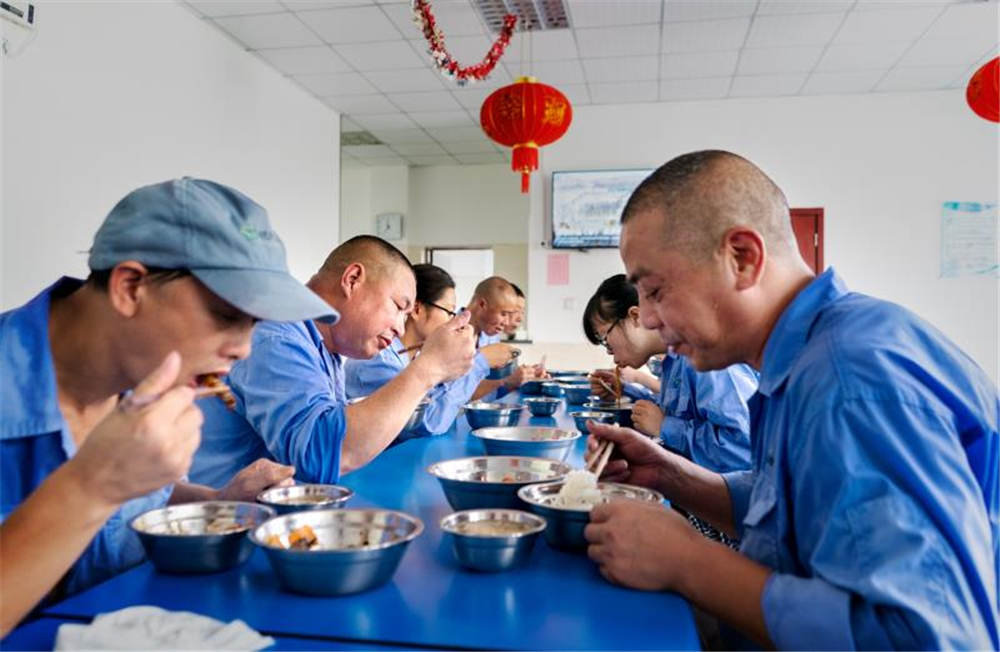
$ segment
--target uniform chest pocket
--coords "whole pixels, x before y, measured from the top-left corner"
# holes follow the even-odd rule
[[[777,496],[774,482],[769,479],[763,479],[754,486],[751,494],[749,507],[743,521],[744,527],[751,528],[761,526],[775,510],[777,503]]]
[[[741,552],[746,556],[773,569],[779,569],[779,532],[776,488],[773,479],[765,478],[757,482],[752,492],[749,506],[742,523],[743,527],[741,534]]]

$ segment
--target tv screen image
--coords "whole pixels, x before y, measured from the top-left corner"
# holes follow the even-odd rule
[[[631,169],[627,170],[581,171],[557,171],[552,173],[552,248],[584,248],[617,247],[619,243],[621,213],[630,195],[643,179],[652,173],[652,169]]]

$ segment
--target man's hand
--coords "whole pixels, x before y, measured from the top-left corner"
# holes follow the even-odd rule
[[[492,369],[504,366],[514,358],[514,347],[507,344],[500,343],[496,343],[481,347],[478,352],[483,355],[486,359],[490,368]]]
[[[261,458],[247,466],[235,475],[226,486],[219,490],[216,499],[220,500],[254,502],[259,493],[269,488],[289,486],[294,484],[293,476],[296,468]]]
[[[471,370],[476,352],[473,328],[467,324],[470,316],[467,310],[434,330],[424,343],[419,354],[412,364],[420,369],[426,376],[432,386],[464,376]]]
[[[546,373],[537,366],[520,365],[513,371],[511,375],[504,379],[503,383],[506,388],[511,391],[517,389],[526,381],[543,379]]]
[[[588,461],[596,452],[600,439],[606,439],[615,442],[615,448],[612,456],[605,468],[601,480],[612,482],[620,482],[660,490],[662,474],[671,470],[679,457],[667,451],[646,436],[632,429],[589,421],[587,424],[591,434],[588,440],[585,457]]]
[[[636,429],[649,436],[655,438],[659,437],[661,427],[664,417],[664,413],[656,404],[651,401],[645,400],[639,400],[633,405],[632,420]]]

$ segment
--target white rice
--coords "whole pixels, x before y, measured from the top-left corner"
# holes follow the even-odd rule
[[[589,511],[596,505],[605,502],[601,491],[597,486],[597,478],[593,473],[583,470],[575,470],[569,472],[560,491],[552,500],[552,506],[570,509],[585,509]]]

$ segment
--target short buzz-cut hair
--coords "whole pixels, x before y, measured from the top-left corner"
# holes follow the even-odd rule
[[[761,169],[741,156],[723,150],[705,150],[682,155],[666,163],[639,184],[626,203],[621,219],[623,226],[640,213],[659,212],[664,218],[664,243],[687,252],[693,258],[705,258],[716,249],[726,231],[736,226],[747,226],[759,232],[773,255],[780,257],[798,253],[787,201],[782,191]]]
[[[513,285],[504,278],[497,276],[492,276],[485,279],[478,284],[475,289],[470,304],[480,299],[484,299],[488,302],[498,299],[501,295],[509,293],[514,294]]]
[[[514,291],[516,296],[519,298],[525,298],[525,296],[523,292],[519,287],[519,286],[513,283],[509,283]]]
[[[408,258],[397,248],[390,243],[378,237],[369,235],[358,235],[347,240],[335,248],[328,256],[320,270],[320,274],[325,274],[338,279],[351,264],[360,263],[365,267],[369,275],[377,279],[383,277],[398,267],[402,267],[412,272],[412,266]]]

